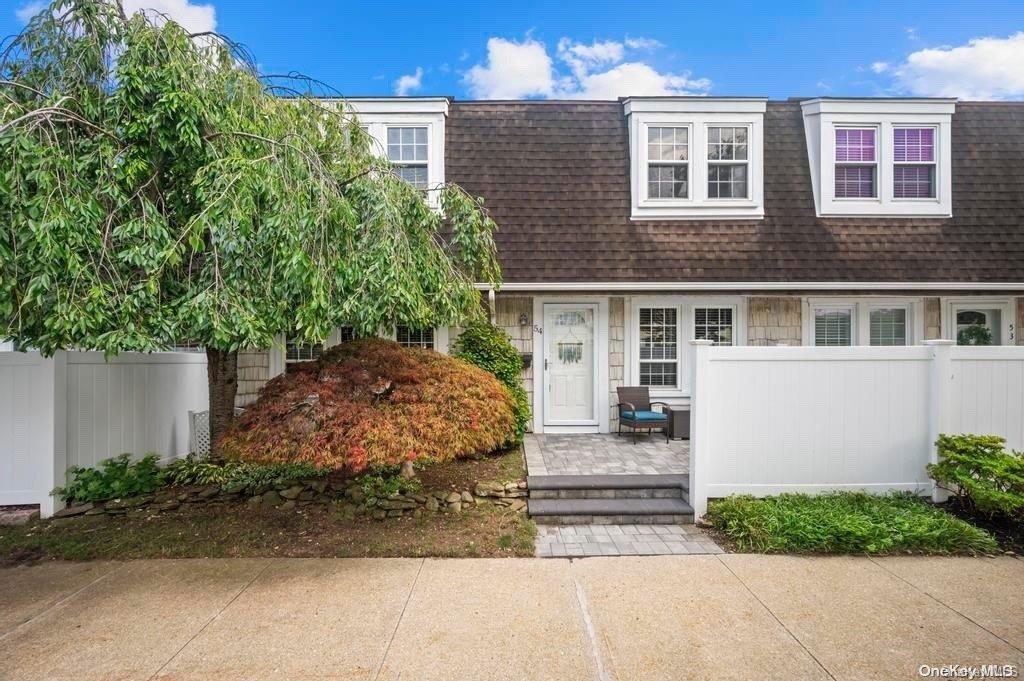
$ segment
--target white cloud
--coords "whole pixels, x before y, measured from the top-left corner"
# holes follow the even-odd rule
[[[872,63],[870,67],[873,72],[877,74],[883,73],[889,70],[890,66],[887,62],[882,61],[878,61]]]
[[[215,8],[210,4],[193,4],[187,0],[123,0],[123,6],[126,13],[130,15],[143,10],[150,16],[158,19],[162,15],[170,18],[191,33],[197,33],[215,31],[216,25]],[[16,14],[19,20],[26,23],[34,16],[47,7],[48,3],[32,1],[16,10]]]
[[[465,81],[472,96],[481,99],[518,99],[526,97],[550,96],[555,86],[553,63],[544,44],[529,37],[520,42],[495,37],[488,40],[487,47],[488,55],[486,64],[473,66],[465,75]]]
[[[416,91],[422,87],[422,83],[423,69],[418,66],[413,74],[403,75],[395,81],[394,86],[395,95],[404,96]]]
[[[584,43],[562,38],[556,46],[557,63],[549,54],[544,44],[528,36],[521,42],[492,37],[488,42],[488,57],[486,63],[474,65],[465,75],[465,82],[472,97],[484,99],[514,99],[530,97],[550,97],[592,99],[615,99],[622,96],[681,95],[706,94],[712,83],[706,78],[693,78],[689,72],[673,73],[661,72],[646,62],[633,59],[627,61],[630,51],[655,49],[661,46],[660,42],[645,38],[628,38],[623,41],[606,40]]]
[[[707,79],[693,79],[687,74],[676,74],[660,73],[647,64],[640,62],[626,62],[606,71],[585,75],[579,79],[579,86],[575,89],[561,93],[566,97],[585,99],[614,99],[623,96],[705,95],[711,86],[711,81]]]
[[[23,23],[27,23],[36,15],[43,11],[48,5],[48,3],[40,1],[33,2],[30,2],[16,9],[15,14],[19,21]]]
[[[892,67],[891,71],[900,90],[919,96],[959,97],[965,99],[1008,99],[1024,97],[1024,30],[1005,38],[983,37],[970,40],[966,45],[923,49],[910,54],[904,63]]]

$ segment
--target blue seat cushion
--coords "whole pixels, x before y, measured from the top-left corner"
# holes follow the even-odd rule
[[[639,422],[644,421],[648,421],[652,422],[657,421],[665,421],[668,419],[666,414],[654,411],[641,411],[643,410],[631,411],[627,410],[621,412],[621,418],[632,420]]]

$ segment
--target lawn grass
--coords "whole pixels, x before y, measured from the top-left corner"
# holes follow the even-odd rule
[[[739,552],[814,554],[887,554],[908,553],[954,555],[992,554],[998,551],[998,545],[990,534],[935,507],[923,499],[907,494],[880,496],[859,492],[838,492],[820,495],[787,494],[763,498],[736,496],[711,502],[707,518],[716,532]]]

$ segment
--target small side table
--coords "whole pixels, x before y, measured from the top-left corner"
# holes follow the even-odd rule
[[[668,416],[668,437],[671,439],[684,439],[688,440],[690,437],[690,410],[687,408],[676,408],[666,407],[665,410]]]

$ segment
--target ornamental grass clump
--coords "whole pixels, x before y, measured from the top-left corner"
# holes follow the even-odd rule
[[[408,462],[440,462],[492,452],[513,438],[516,431],[515,403],[508,392],[493,375],[468,363],[430,350],[403,347],[394,342],[380,339],[360,339],[328,349],[317,362],[294,365],[288,373],[268,383],[257,402],[235,421],[219,444],[228,458],[255,463],[302,463],[352,474]]]
[[[988,554],[997,551],[996,541],[987,532],[957,518],[913,495],[896,493],[886,496],[846,491],[819,495],[787,494],[763,498],[741,495],[714,501],[709,505],[708,518],[713,527],[734,542],[737,549],[745,552],[776,553],[879,554],[904,553],[947,554]]]

